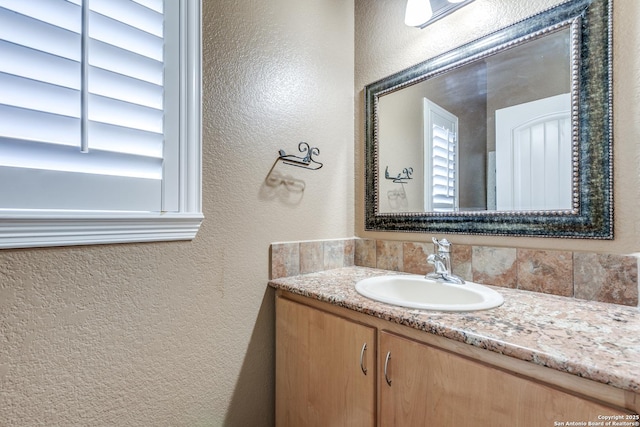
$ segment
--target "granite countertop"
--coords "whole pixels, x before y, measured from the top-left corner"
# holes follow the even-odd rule
[[[363,278],[398,273],[363,267],[345,267],[337,269],[271,280],[268,284],[273,287],[394,322],[437,335],[610,385],[622,389],[640,393],[640,312],[638,308],[588,301],[499,287],[489,286],[503,295],[505,304],[492,310],[457,313],[410,309],[377,302],[362,296],[355,291],[355,283]]]

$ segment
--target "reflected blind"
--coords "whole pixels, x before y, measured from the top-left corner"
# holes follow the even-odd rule
[[[456,141],[456,136],[454,132],[437,125],[433,125],[432,156],[432,207],[434,211],[439,211],[450,212],[455,210],[456,204],[455,195],[456,187],[456,151],[455,147]]]
[[[0,0],[0,145],[0,209],[97,210],[160,211],[162,204],[164,121],[164,31],[163,0]]]

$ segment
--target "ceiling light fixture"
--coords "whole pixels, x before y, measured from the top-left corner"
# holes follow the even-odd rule
[[[425,24],[432,18],[433,14],[432,8],[429,0],[408,0],[405,13],[405,24],[408,26],[419,27]]]
[[[435,21],[472,2],[474,0],[407,0],[405,15],[405,24],[412,27],[423,28]]]

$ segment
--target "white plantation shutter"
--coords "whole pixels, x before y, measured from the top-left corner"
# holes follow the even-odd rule
[[[0,99],[0,209],[52,209],[158,211],[162,209],[163,147],[163,56],[163,12],[161,0],[144,5],[130,0],[85,0],[85,14],[81,0],[0,0]],[[83,54],[83,37],[87,47]]]
[[[434,211],[446,211],[450,212],[455,210],[456,206],[455,192],[456,188],[456,140],[454,132],[434,124],[433,127],[432,178],[432,198]]]
[[[457,160],[458,146],[457,134],[458,128],[458,118],[454,115],[425,97],[423,101],[424,124],[424,160],[425,170],[430,172],[425,173],[424,200],[425,212],[450,212],[457,211],[459,207],[457,190],[458,170],[458,164]]]
[[[193,238],[201,220],[200,205],[200,1],[178,0],[0,0],[0,247],[92,243],[92,237],[76,237],[84,231],[73,231],[74,238],[68,242],[34,238],[26,243],[11,243],[15,233],[3,235],[3,224],[10,228],[14,219],[37,220],[33,227],[47,228],[41,218],[55,216],[56,220],[77,220],[91,228],[96,217],[127,224],[110,237],[100,237],[94,242],[164,240]],[[185,220],[186,232],[173,223],[166,234],[157,220],[177,219],[172,213]],[[144,224],[145,231],[136,230],[137,224]],[[97,230],[105,224],[96,224]]]

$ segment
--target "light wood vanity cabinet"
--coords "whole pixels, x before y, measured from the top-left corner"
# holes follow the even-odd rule
[[[276,302],[276,426],[406,426],[543,427],[558,426],[565,422],[602,421],[599,416],[637,413],[640,401],[637,394],[543,367],[321,302],[278,291]],[[364,343],[368,346],[361,359],[361,350]]]
[[[276,405],[276,425],[282,427],[318,426],[375,427],[375,367],[374,358],[376,329],[279,297],[276,306]]]
[[[579,421],[599,421],[597,416],[619,414],[623,412],[558,390],[455,354],[396,335],[382,331],[380,335],[382,370],[386,375],[380,386],[380,426],[464,426],[519,427],[554,426],[554,422]]]

